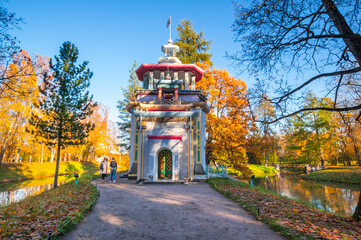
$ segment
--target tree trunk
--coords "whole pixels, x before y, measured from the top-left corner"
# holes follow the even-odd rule
[[[60,157],[61,143],[62,137],[61,139],[62,133],[62,131],[61,126],[59,130],[58,141],[57,158],[55,174],[54,179],[54,188],[58,187],[57,186],[58,175],[59,167]]]
[[[55,152],[55,148],[52,148],[51,151],[51,164],[54,160]]]
[[[265,166],[269,165],[268,164],[268,150],[266,146],[265,148]]]
[[[267,141],[268,129],[268,124],[265,124],[264,127],[264,139],[265,155],[265,166],[267,166],[268,162],[268,145],[267,147],[268,143]],[[265,122],[265,119],[264,120]]]
[[[353,144],[355,154],[357,158],[357,165],[361,166],[361,162],[359,154],[359,149],[355,142]]]
[[[361,219],[361,194],[360,194],[358,203],[354,213],[353,216],[352,216],[355,221],[360,221]]]
[[[343,35],[350,36],[355,35],[347,23],[343,16],[339,11],[333,0],[321,0],[322,3],[325,7],[329,16],[340,34]],[[345,37],[343,39],[346,45],[360,66],[361,66],[361,40],[358,38],[353,38]]]
[[[5,152],[6,149],[5,148],[1,148],[0,155],[0,163],[2,163]]]
[[[320,157],[321,159],[321,166],[324,166],[324,162],[321,146],[319,136],[319,131],[320,130],[316,129],[316,133],[318,145]]]

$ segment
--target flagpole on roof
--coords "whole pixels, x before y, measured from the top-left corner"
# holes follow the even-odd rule
[[[169,31],[170,41],[171,39],[171,16],[169,17],[170,25]]]
[[[167,29],[169,26],[169,42],[172,42],[171,37],[171,16],[170,16],[167,22]]]

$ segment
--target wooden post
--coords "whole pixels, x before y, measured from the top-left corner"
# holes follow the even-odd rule
[[[175,104],[178,104],[178,88],[176,88],[175,91]]]
[[[158,101],[160,105],[162,102],[162,88],[158,88]]]

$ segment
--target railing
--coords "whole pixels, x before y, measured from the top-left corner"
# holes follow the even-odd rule
[[[217,169],[217,167],[213,165],[206,165],[206,176],[207,178],[216,177],[227,177],[227,166],[220,165]]]
[[[176,100],[173,96],[172,98],[166,99],[162,98],[157,100],[156,103],[159,104],[175,105],[179,104],[181,102],[177,101]]]

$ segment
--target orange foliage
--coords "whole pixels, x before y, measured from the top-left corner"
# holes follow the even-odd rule
[[[89,121],[95,125],[94,129],[90,131],[87,143],[82,150],[84,155],[86,159],[91,155],[92,160],[103,155],[109,156],[113,153],[114,155],[117,151],[117,141],[115,133],[116,129],[108,120],[108,110],[104,105],[98,104],[94,109],[93,114],[89,117],[88,121]]]
[[[251,121],[250,115],[247,107],[248,103],[246,96],[247,86],[241,79],[237,79],[232,76],[225,70],[210,70],[210,66],[206,63],[197,63],[197,65],[206,70],[203,79],[196,84],[196,88],[200,90],[208,98],[207,103],[210,107],[212,111],[208,114],[206,127],[209,135],[206,148],[208,161],[224,163],[242,171],[246,175],[251,174],[246,163],[247,161],[245,152],[246,136],[248,132]]]
[[[19,152],[15,149],[20,149],[30,152],[30,157],[34,152],[34,142],[41,142],[34,139],[31,135],[26,132],[27,123],[32,113],[35,100],[39,97],[38,84],[38,74],[46,68],[46,60],[39,56],[32,57],[24,50],[20,50],[17,55],[13,56],[13,61],[8,67],[6,71],[6,76],[2,79],[0,87],[0,163],[6,151],[9,159],[13,157],[16,162],[19,158]],[[37,144],[36,146],[41,149],[41,144]]]

